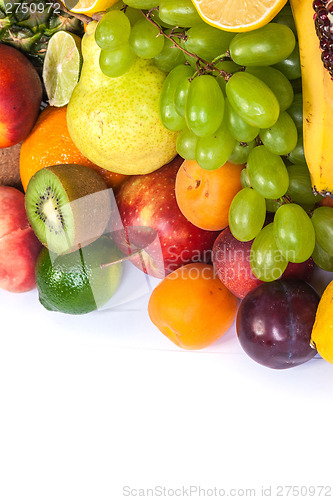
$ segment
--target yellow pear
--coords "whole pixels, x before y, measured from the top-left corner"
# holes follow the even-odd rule
[[[137,58],[130,70],[122,76],[113,79],[104,75],[99,66],[100,49],[95,41],[95,30],[98,22],[89,23],[82,42],[83,65],[80,80],[75,88],[67,108],[67,123],[71,138],[80,151],[92,162],[103,168],[117,173],[129,175],[150,173],[172,160],[176,155],[176,143],[177,133],[167,130],[161,122],[159,115],[159,98],[166,75],[149,60]]]

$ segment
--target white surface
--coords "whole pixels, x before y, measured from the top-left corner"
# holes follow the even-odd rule
[[[290,494],[276,497],[277,485],[331,485],[333,493],[332,461],[330,457],[333,443],[333,367],[319,358],[294,369],[282,371],[269,370],[255,363],[242,353],[233,328],[215,345],[201,352],[182,351],[165,338],[150,322],[147,312],[148,295],[136,301],[125,303],[120,289],[117,308],[77,317],[48,312],[38,303],[36,290],[20,296],[0,291],[1,330],[0,336],[0,500],[122,500],[123,496],[123,487],[139,488],[197,486],[210,488],[255,488],[256,498],[263,498],[260,487],[273,485],[271,498],[294,498]],[[132,292],[140,295],[148,283],[140,280]],[[190,498],[205,498],[194,494]]]

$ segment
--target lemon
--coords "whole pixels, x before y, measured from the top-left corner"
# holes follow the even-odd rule
[[[101,269],[101,264],[106,264],[117,261],[123,256],[108,236],[104,235],[91,244],[74,252],[64,255],[58,255],[50,252],[44,247],[40,253],[36,264],[36,281],[40,302],[46,309],[75,315],[88,313],[101,307],[108,302],[117,289],[120,282],[122,271],[121,262]]]
[[[43,65],[43,79],[50,106],[61,107],[68,104],[74,89],[78,82],[79,78],[82,61],[81,50],[80,52],[81,39],[77,36],[65,31],[59,31],[53,35],[49,42]]]
[[[333,307],[333,281],[327,286],[321,299],[317,310],[316,317],[312,332],[311,340],[320,355],[328,362],[333,363],[333,317],[332,313]]]
[[[234,0],[230,1],[224,0],[192,0],[193,3],[202,19],[207,23],[215,27],[226,31],[239,32],[251,31],[263,26],[272,20],[283,7],[288,0],[261,0],[259,3],[258,0]]]
[[[119,1],[117,0],[78,0],[80,1],[74,0],[65,0],[64,3],[66,7],[70,10],[75,13],[82,13],[87,15],[91,15],[95,13],[104,11],[112,6]]]

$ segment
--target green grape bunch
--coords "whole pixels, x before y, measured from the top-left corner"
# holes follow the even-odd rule
[[[232,234],[241,241],[252,241],[251,266],[255,276],[264,281],[270,281],[280,278],[289,262],[302,262],[312,257],[316,264],[326,270],[333,270],[333,209],[329,207],[318,207],[318,196],[312,192],[311,181],[304,154],[301,76],[297,35],[288,3],[271,22],[259,29],[243,33],[230,33],[210,26],[202,21],[190,0],[126,0],[125,4],[120,1],[107,12],[98,23],[95,39],[101,49],[100,68],[108,77],[115,78],[127,72],[137,57],[151,60],[166,76],[160,99],[160,118],[165,128],[178,133],[176,146],[178,154],[185,159],[196,161],[202,169],[210,170],[221,169],[226,162],[244,166],[241,177],[242,189],[233,199],[229,214],[229,224]],[[267,212],[271,213],[272,222],[267,223]]]

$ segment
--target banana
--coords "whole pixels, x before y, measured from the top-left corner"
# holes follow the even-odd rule
[[[302,74],[303,112],[303,139],[305,156],[310,173],[313,189],[324,196],[329,195],[333,196],[333,82],[328,72],[324,67],[321,58],[321,52],[319,46],[319,40],[316,34],[314,20],[314,13],[311,0],[290,0],[291,5],[296,25],[299,43]]]

